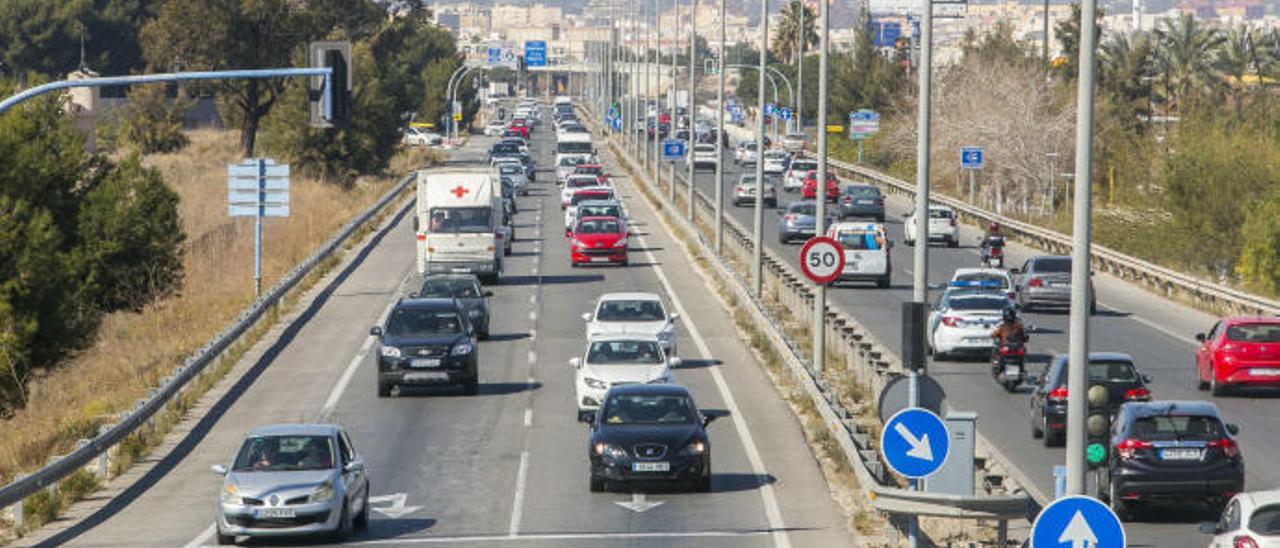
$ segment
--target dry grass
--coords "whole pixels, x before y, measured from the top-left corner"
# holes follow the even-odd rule
[[[228,219],[226,207],[225,165],[241,160],[235,133],[200,131],[191,133],[192,144],[180,153],[150,156],[145,163],[160,170],[181,198],[180,213],[186,235],[184,263],[186,277],[182,292],[139,313],[117,313],[106,317],[93,345],[76,358],[30,384],[30,404],[0,425],[0,481],[10,481],[16,473],[37,468],[51,455],[69,452],[78,438],[91,436],[101,424],[113,422],[114,415],[129,408],[183,359],[231,322],[253,298],[253,219]],[[396,181],[395,177],[365,178],[348,190],[324,182],[294,177],[291,186],[291,217],[264,221],[263,288],[270,286],[333,234],[342,224],[369,206]],[[423,158],[406,155],[394,163],[397,170],[424,163]]]

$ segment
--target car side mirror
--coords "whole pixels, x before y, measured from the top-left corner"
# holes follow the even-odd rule
[[[596,418],[596,414],[593,412],[589,412],[587,413],[580,413],[578,416],[578,421],[584,423],[588,424],[590,426],[594,426]]]
[[[569,360],[570,366],[576,369],[580,368],[582,364],[580,358],[574,357]]]
[[[219,464],[214,465],[210,466],[210,470],[215,474],[221,476],[225,476],[228,472],[227,468],[223,465]]]
[[[1206,341],[1207,337],[1208,336],[1204,333],[1198,333],[1195,335],[1195,339],[1200,342],[1202,342]]]
[[[1240,430],[1237,424],[1231,423],[1227,423],[1225,427],[1227,431],[1230,435],[1235,436],[1239,434]]]
[[[721,417],[729,416],[730,412],[728,410],[714,409],[702,411],[703,422],[702,423],[704,427]]]
[[[673,357],[668,359],[668,363],[669,367],[674,368],[680,367],[683,363],[682,358],[677,357]]]
[[[1220,533],[1218,526],[1216,522],[1208,521],[1199,523],[1199,533],[1206,535],[1216,535]]]
[[[361,460],[357,459],[347,463],[343,467],[344,472],[356,472],[365,470],[365,463]]]
[[[410,292],[409,294],[408,292],[408,297],[412,299],[415,299],[419,298],[420,294],[419,292]]]
[[[381,337],[383,334],[382,328],[378,326],[374,326],[369,331],[370,335],[377,337]]]
[[[586,322],[590,322],[592,318],[592,314],[589,312],[587,313],[583,313],[581,316],[582,320]]]

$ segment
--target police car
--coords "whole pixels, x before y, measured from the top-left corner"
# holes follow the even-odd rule
[[[1014,302],[995,284],[978,284],[967,282],[960,282],[946,291],[932,310],[929,319],[929,337],[930,349],[937,358],[953,355],[988,356],[995,343],[990,333],[1000,324],[1004,310],[1014,307]]]
[[[844,267],[836,281],[874,281],[879,288],[889,288],[891,279],[891,263],[889,250],[891,246],[883,226],[879,223],[839,222],[828,228],[827,236],[839,242],[845,255]]]
[[[1011,299],[1016,299],[1016,293],[1013,288],[1012,278],[1006,270],[995,268],[960,268],[955,271],[949,287],[972,287],[1004,292]]]

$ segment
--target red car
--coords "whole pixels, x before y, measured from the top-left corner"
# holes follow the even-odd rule
[[[802,196],[806,199],[816,199],[817,171],[809,171],[804,179],[802,189]],[[835,175],[828,171],[826,179],[826,197],[828,202],[835,202],[839,194],[839,182]]]
[[[513,122],[504,132],[504,135],[509,134],[513,134],[527,140],[530,138],[530,130],[528,126],[522,125],[517,125]]]
[[[571,265],[576,267],[582,264],[618,264],[624,266],[628,264],[627,238],[629,234],[623,222],[614,217],[587,217],[576,220],[570,243]]]
[[[603,166],[598,164],[578,164],[572,174],[573,175],[580,175],[584,174],[589,175],[595,175],[599,183],[603,185],[608,183],[608,176],[605,172]]]
[[[1280,317],[1231,317],[1220,320],[1208,334],[1200,333],[1195,336],[1202,343],[1196,351],[1196,375],[1198,387],[1203,390],[1212,390],[1213,395],[1220,395],[1228,388],[1235,386],[1271,386],[1280,387]]]

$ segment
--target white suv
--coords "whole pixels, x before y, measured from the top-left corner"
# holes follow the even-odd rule
[[[715,169],[719,162],[716,144],[699,143],[694,145],[692,153],[689,157],[689,160],[692,164],[695,170],[701,168]]]
[[[580,417],[594,413],[600,405],[610,387],[619,384],[673,383],[672,368],[680,364],[680,358],[668,358],[657,338],[652,336],[624,334],[594,336],[588,340],[585,351],[581,357],[572,358],[569,363],[575,370],[576,405]]]
[[[948,206],[930,205],[928,211],[928,225],[927,242],[938,241],[946,243],[948,247],[957,247],[959,243],[959,230],[955,211]],[[914,245],[917,239],[916,223],[914,210],[905,216],[905,241],[908,246]]]

